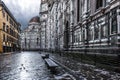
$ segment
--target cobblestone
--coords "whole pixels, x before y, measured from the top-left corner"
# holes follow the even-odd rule
[[[102,79],[107,80],[119,80],[120,78],[120,74],[115,72],[104,70],[106,69],[100,69],[93,65],[85,64],[78,61],[72,59],[72,58],[60,56],[57,54],[52,54],[52,56],[51,54],[52,58],[61,63],[67,67],[71,70],[72,70],[72,72],[76,75],[77,75],[81,78],[83,78],[89,80],[104,80]]]

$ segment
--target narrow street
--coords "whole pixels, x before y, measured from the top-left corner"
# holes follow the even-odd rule
[[[51,76],[49,71],[46,66],[40,54],[36,52],[20,52],[22,53],[17,53],[6,55],[1,55],[0,58],[0,80],[49,80],[50,75]]]
[[[0,80],[120,80],[120,0],[0,0]]]
[[[38,52],[22,52],[20,53],[13,53],[2,55],[0,55],[0,80],[63,80],[63,77],[66,80],[66,79],[69,80],[75,80],[75,78],[64,70],[65,69],[61,69],[63,68],[59,66],[58,68],[57,66],[56,73],[54,74],[52,73],[45,63],[44,59],[42,59],[41,55],[46,53],[42,52],[40,53]]]
[[[120,78],[120,74],[113,72],[108,71],[104,69],[99,69],[94,66],[95,65],[84,64],[74,60],[67,57],[60,56],[56,54],[52,54],[45,52],[22,52],[20,53],[15,53],[3,55],[0,55],[0,80],[119,80]],[[49,54],[50,58],[54,61],[59,65],[56,70],[57,70],[57,73],[54,74],[52,73],[51,72],[45,63],[44,59],[41,58],[42,54]]]

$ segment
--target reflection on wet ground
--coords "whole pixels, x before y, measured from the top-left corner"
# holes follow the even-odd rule
[[[17,53],[4,55],[0,55],[0,80],[78,80],[73,77],[73,76],[68,73],[71,72],[65,69],[61,66],[60,65],[61,64],[72,71],[72,73],[80,78],[80,80],[120,80],[120,74],[118,73],[108,71],[96,68],[95,66],[82,63],[78,61],[76,61],[71,58],[60,56],[57,54],[53,54],[47,53],[50,54],[50,58],[54,59],[56,63],[57,62],[59,64],[59,67],[57,67],[57,72],[56,74],[52,74],[45,63],[41,56],[42,54],[46,54],[46,53],[47,52],[40,52],[42,53],[34,52],[20,52],[22,53]]]
[[[18,53],[6,55],[1,55],[0,58],[0,80],[48,80],[51,75],[44,62],[43,59],[42,59],[40,54],[36,52],[20,52],[22,53]]]

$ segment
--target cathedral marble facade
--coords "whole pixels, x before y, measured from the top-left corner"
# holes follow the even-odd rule
[[[22,50],[39,50],[40,48],[40,36],[39,32],[40,34],[39,30],[40,28],[39,17],[33,17],[29,22],[28,26],[23,32],[22,30],[21,37],[21,46]]]
[[[46,22],[45,31],[46,36],[45,39],[46,43],[46,47],[45,49],[49,50],[53,50],[53,51],[57,50],[61,50],[61,51],[65,50],[72,51],[77,51],[91,53],[108,53],[112,54],[115,53],[119,53],[120,49],[120,1],[118,0],[75,0],[46,0],[46,2],[48,6]]]

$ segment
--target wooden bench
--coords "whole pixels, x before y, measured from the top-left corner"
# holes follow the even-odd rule
[[[49,69],[50,69],[52,73],[55,73],[56,71],[56,67],[58,67],[58,66],[55,62],[48,58],[46,59],[45,60],[45,61]]]

